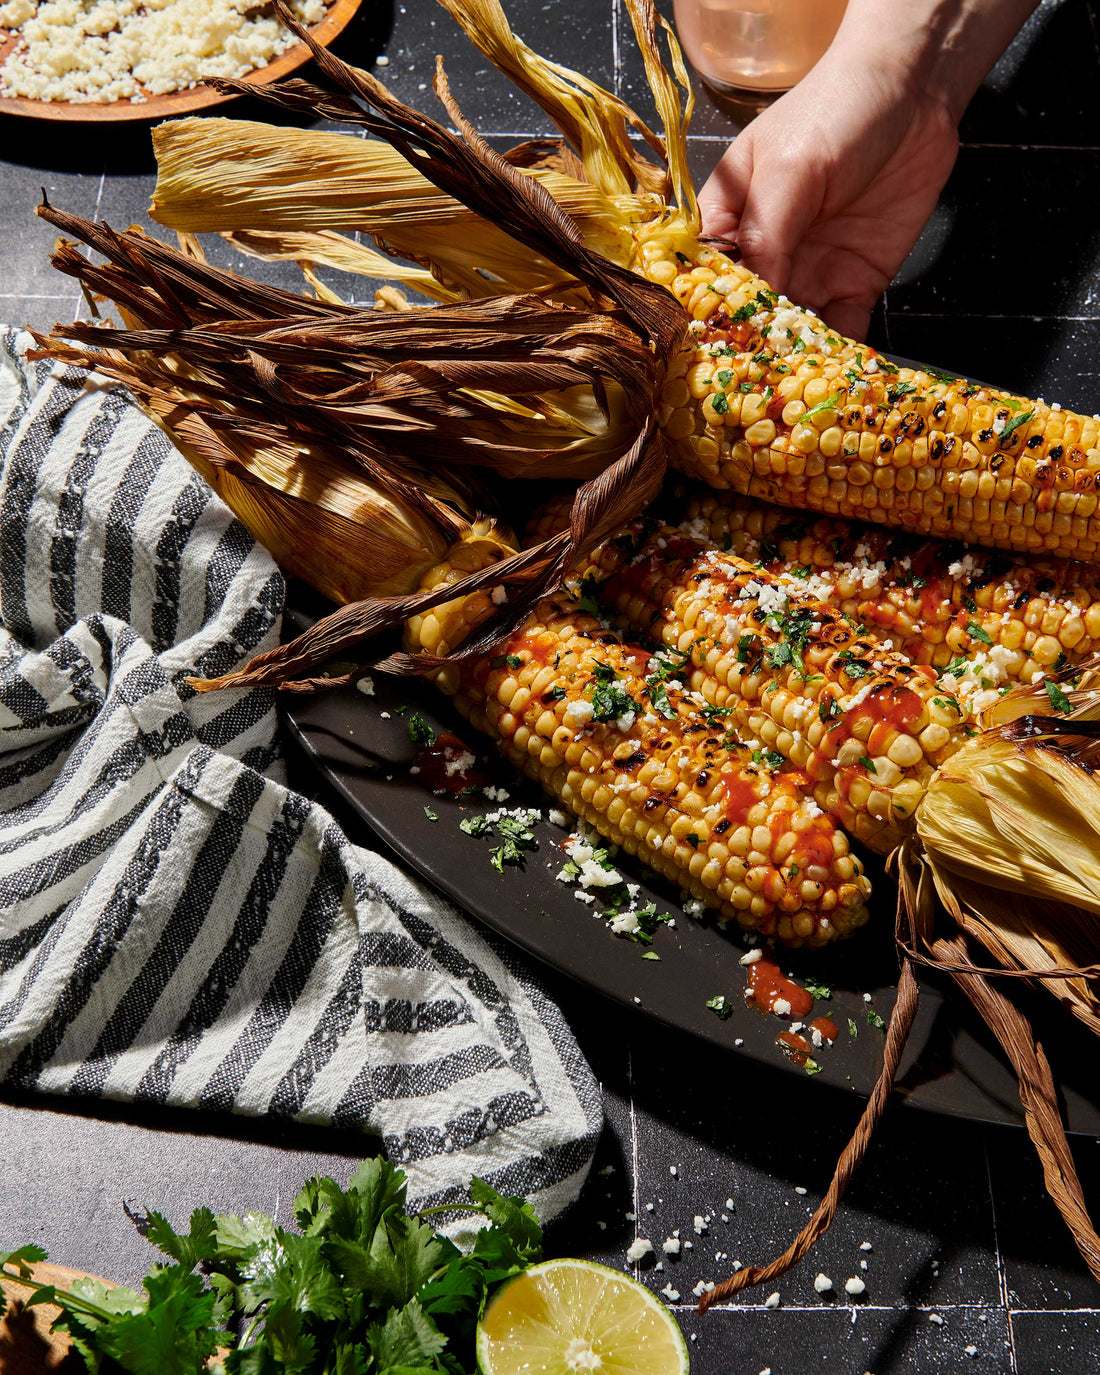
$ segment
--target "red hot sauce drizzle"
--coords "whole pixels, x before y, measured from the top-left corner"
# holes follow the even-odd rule
[[[762,1012],[798,1019],[804,1018],[812,1009],[814,1000],[806,989],[784,976],[777,963],[765,955],[748,966],[747,1002]],[[787,1011],[777,1009],[776,1004],[787,1004]]]
[[[451,732],[445,731],[439,734],[433,744],[421,751],[414,763],[415,775],[432,793],[444,793],[456,796],[471,788],[482,787],[489,782],[488,776],[476,767],[474,754],[459,737]]]
[[[812,1031],[817,1031],[825,1042],[830,1044],[836,1041],[839,1034],[839,1030],[834,1020],[825,1016],[821,1016],[812,1020],[809,1025]]]

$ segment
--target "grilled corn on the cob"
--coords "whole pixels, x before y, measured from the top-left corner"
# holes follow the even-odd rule
[[[1041,557],[1022,563],[996,552],[910,536],[840,519],[806,517],[744,497],[722,494],[691,499],[678,526],[683,532],[765,567],[772,575],[802,578],[807,591],[837,608],[915,663],[930,664],[958,679],[972,679],[971,690],[1032,683],[1046,674],[1080,662],[1100,650],[1100,581],[1089,565]],[[959,685],[947,679],[944,685],[953,690]]]
[[[1100,421],[932,371],[896,367],[870,348],[839,336],[814,315],[773,292],[767,283],[714,248],[700,245],[693,231],[664,228],[640,230],[635,268],[674,293],[692,318],[691,335],[664,384],[660,417],[676,466],[709,484],[791,506],[1029,553],[1041,552],[1092,560],[1100,551]]]
[[[716,550],[665,525],[648,532],[639,522],[632,527],[636,543],[621,539],[599,547],[581,574],[601,578],[599,594],[617,620],[635,632],[650,636],[684,658],[683,680],[710,703],[730,710],[731,723],[746,742],[757,741],[807,774],[816,803],[872,849],[887,853],[912,830],[912,817],[936,769],[975,732],[964,704],[941,688],[931,667],[919,666],[862,634],[842,613],[806,594],[796,578],[777,578],[736,556]]]
[[[864,924],[869,883],[836,823],[803,793],[804,777],[795,769],[771,770],[729,734],[726,710],[692,698],[675,677],[679,659],[657,659],[608,632],[567,597],[546,598],[498,654],[437,669],[436,681],[474,725],[498,739],[505,754],[598,832],[740,925],[796,945],[821,945]],[[493,610],[491,593],[474,593],[411,618],[406,637],[409,648],[444,655]],[[485,552],[470,544],[456,547],[450,559],[425,579],[424,588],[455,581],[480,567]]]

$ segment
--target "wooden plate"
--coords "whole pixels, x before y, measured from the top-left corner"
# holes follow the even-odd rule
[[[26,1308],[22,1304],[30,1291],[22,1286],[2,1280],[0,1287],[8,1301],[7,1311],[0,1320],[0,1375],[44,1375],[48,1372],[78,1372],[84,1369],[83,1363],[73,1350],[65,1332],[51,1333],[49,1328],[60,1312],[56,1306],[44,1304]],[[31,1267],[34,1277],[43,1282],[67,1288],[75,1279],[87,1277],[84,1272],[43,1262]]]
[[[111,123],[129,121],[152,121],[194,112],[221,104],[239,97],[219,94],[212,86],[201,84],[185,90],[150,97],[143,102],[80,103],[0,97],[0,113],[54,120]],[[298,69],[310,59],[310,50],[303,42],[281,54],[270,63],[247,74],[247,78],[253,85],[267,85]],[[343,31],[358,10],[362,0],[332,0],[326,16],[309,31],[323,45],[327,46]],[[9,37],[0,47],[0,66],[4,63],[17,44],[17,38]]]

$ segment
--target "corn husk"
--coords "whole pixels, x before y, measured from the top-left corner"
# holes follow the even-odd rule
[[[435,186],[385,143],[337,133],[277,127],[248,121],[191,118],[163,123],[152,132],[159,173],[149,214],[168,228],[190,232],[301,234],[364,231],[397,254],[420,266],[454,294],[469,298],[541,289],[557,281],[561,299],[570,299],[560,288],[572,276]],[[589,247],[613,262],[628,262],[633,243],[625,225],[653,213],[637,196],[611,198],[597,187],[541,167],[527,172],[576,223]],[[347,254],[337,263],[315,241],[296,257],[386,279],[395,275],[387,259]]]

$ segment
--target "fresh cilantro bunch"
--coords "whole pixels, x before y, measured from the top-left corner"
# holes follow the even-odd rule
[[[533,1210],[520,1199],[504,1197],[476,1177],[469,1187],[471,1206],[488,1219],[467,1255],[423,1219],[451,1207],[407,1215],[405,1175],[385,1160],[371,1159],[357,1168],[346,1190],[330,1178],[315,1177],[305,1184],[294,1205],[299,1232],[286,1231],[265,1215],[217,1216],[204,1207],[193,1212],[187,1234],[178,1233],[161,1214],[152,1211],[137,1218],[140,1231],[173,1262],[153,1268],[139,1292],[84,1278],[66,1290],[32,1280],[30,1265],[47,1257],[37,1245],[0,1254],[0,1275],[31,1290],[27,1303],[54,1303],[62,1309],[54,1327],[66,1330],[92,1375],[120,1368],[141,1375],[194,1375],[209,1369],[232,1375],[406,1375],[426,1371],[471,1375],[476,1370],[475,1332],[487,1302],[498,1286],[541,1258],[541,1229]]]

